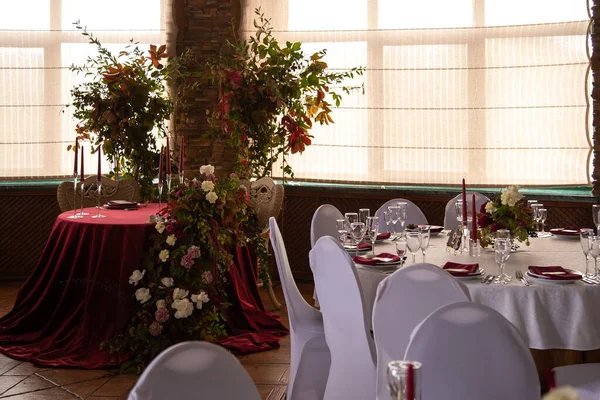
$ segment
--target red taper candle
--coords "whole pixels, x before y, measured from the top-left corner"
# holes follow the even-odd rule
[[[162,184],[163,180],[163,151],[164,147],[162,146],[161,146],[159,162],[159,184]]]
[[[98,151],[98,158],[97,175],[97,181],[100,182],[101,180],[101,146],[98,146],[97,153]]]
[[[184,136],[181,136],[180,146],[179,163],[179,173],[182,173],[184,170]]]
[[[464,227],[466,227],[467,217],[467,208],[466,187],[465,180],[463,177],[462,182],[462,203],[463,201],[462,208],[462,220]]]
[[[475,241],[477,238],[477,227],[476,206],[476,198],[474,193],[472,196],[472,221],[471,238]]]
[[[76,138],[75,147],[74,166],[73,174],[76,175],[77,175],[78,171],[78,138]]]
[[[83,182],[85,178],[84,175],[84,148],[82,145],[81,150],[81,157],[80,176],[80,181]]]
[[[406,382],[406,400],[414,400],[415,394],[414,373],[413,365],[408,363],[407,367]]]
[[[169,138],[167,135],[166,142],[166,154],[165,158],[166,164],[166,174],[169,175],[171,174],[171,164],[170,151]]]

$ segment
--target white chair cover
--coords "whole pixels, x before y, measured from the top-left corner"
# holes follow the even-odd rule
[[[589,363],[585,364],[581,364],[564,366],[554,368],[553,370],[555,374],[555,381],[558,387],[568,385],[574,387],[582,400],[596,400],[600,399],[600,363]]]
[[[377,354],[377,400],[388,400],[390,395],[387,386],[387,366],[390,361],[403,359],[411,334],[415,327],[434,311],[443,305],[470,300],[467,287],[445,271],[432,264],[418,263],[400,269],[381,282],[378,287],[373,312],[373,328]]]
[[[248,400],[259,400],[260,396],[252,380],[244,368],[236,358],[222,347],[208,342],[198,341],[189,341],[180,343],[170,347],[157,356],[145,370],[130,393],[128,400],[159,400],[172,399],[183,400],[212,399],[235,400],[241,399]]]
[[[311,243],[311,248],[313,247],[318,239],[323,236],[331,236],[337,238],[338,236],[336,224],[336,220],[344,218],[344,215],[334,206],[329,204],[325,204],[318,207],[314,213],[312,218],[310,235]]]
[[[318,240],[310,253],[310,263],[313,273],[323,315],[326,339],[331,353],[331,365],[324,400],[340,400],[369,400],[375,398],[375,357],[374,344],[368,326],[365,304],[357,277],[353,261],[337,240],[329,235]]]
[[[461,193],[449,201],[448,202],[445,209],[444,225],[444,229],[453,229],[457,228],[459,224],[457,219],[457,215],[455,207],[455,203],[463,198]],[[486,196],[476,192],[467,192],[466,196],[469,203],[472,201],[472,195],[475,194],[476,204],[476,210],[478,214],[480,211],[480,207],[487,202],[491,200]],[[469,207],[468,211],[470,214],[473,210]]]
[[[387,211],[389,206],[395,205],[399,202],[407,202],[407,217],[405,225],[413,224],[415,225],[428,224],[427,219],[424,214],[419,207],[409,200],[400,198],[396,198],[388,201],[384,204],[377,210],[375,214],[379,219],[379,232],[383,233],[391,231],[391,225],[387,226],[385,223],[384,212]],[[396,229],[397,233],[400,229],[400,223],[397,223]]]
[[[540,388],[538,376],[532,356],[524,340],[514,326],[495,310],[480,304],[469,302],[459,302],[443,306],[428,316],[413,332],[403,359],[421,361],[422,400],[504,400],[508,399],[535,400],[540,399]]]
[[[287,307],[290,327],[291,351],[290,371],[288,385],[288,399],[292,400],[297,399],[302,400],[323,399],[330,363],[330,354],[325,338],[322,315],[320,311],[313,308],[305,301],[299,291],[292,274],[283,240],[275,218],[269,218],[270,236]]]

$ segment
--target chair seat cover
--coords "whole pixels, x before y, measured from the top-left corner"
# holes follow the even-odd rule
[[[538,374],[531,354],[523,338],[512,324],[496,311],[486,306],[470,302],[458,302],[441,307],[428,316],[413,332],[404,359],[421,362],[422,400],[504,400],[508,399],[529,400],[540,400],[540,388]]]
[[[169,399],[186,400],[209,399],[236,400],[259,400],[260,396],[252,380],[242,365],[235,357],[222,347],[208,342],[191,341],[180,343],[170,347],[157,356],[148,366],[139,379],[129,395],[128,400],[162,400]]]
[[[407,202],[407,207],[405,227],[410,224],[419,225],[424,225],[428,224],[428,221],[421,209],[408,199],[397,198],[388,201],[384,204],[376,211],[375,216],[379,218],[379,228],[378,230],[380,233],[391,232],[392,224],[387,227],[383,212],[387,211],[389,206],[395,205],[399,202]],[[399,221],[396,225],[396,232],[400,232],[400,224]]]
[[[557,367],[553,369],[555,376],[555,380],[558,387],[563,386],[571,386],[575,388],[580,396],[581,400],[596,400],[600,399],[600,363],[588,363],[586,364],[580,364]]]
[[[420,263],[402,268],[388,277],[379,284],[373,311],[373,327],[377,353],[377,400],[389,400],[389,394],[387,383],[387,366],[390,361],[403,359],[412,332],[427,316],[440,307],[451,303],[469,301],[470,299],[466,286],[445,271],[432,264]]]
[[[311,241],[311,249],[320,237],[327,236],[338,237],[336,222],[336,220],[344,218],[344,215],[334,206],[329,204],[325,204],[318,207],[312,216],[310,237]]]
[[[444,225],[444,229],[454,229],[458,227],[459,223],[457,219],[457,215],[455,205],[457,201],[462,199],[462,193],[452,199],[447,203],[445,208]],[[469,205],[472,200],[472,195],[475,194],[476,204],[476,213],[480,213],[480,207],[484,204],[491,200],[486,196],[476,192],[467,192],[466,196],[469,203]],[[468,212],[471,213],[472,212],[472,208],[468,206]]]

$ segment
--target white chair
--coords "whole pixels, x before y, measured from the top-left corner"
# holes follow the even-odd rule
[[[391,231],[389,226],[385,224],[384,212],[387,211],[389,206],[395,205],[399,202],[407,202],[407,216],[405,226],[410,224],[419,225],[424,225],[428,224],[428,221],[424,214],[419,207],[409,200],[405,199],[397,198],[388,201],[384,204],[376,211],[375,216],[379,217],[379,232],[383,233]],[[399,231],[400,224],[398,222],[397,227],[397,231]]]
[[[377,354],[377,400],[389,400],[389,392],[387,386],[387,366],[390,361],[403,359],[411,334],[415,327],[434,311],[440,307],[451,303],[469,301],[470,297],[466,286],[446,272],[433,264],[419,263],[400,269],[381,282],[378,287],[373,312],[373,328]]]
[[[330,355],[325,336],[322,316],[320,311],[313,308],[302,297],[294,280],[281,234],[275,218],[271,217],[269,221],[270,237],[283,290],[289,318],[291,341],[291,355],[290,370],[287,395],[290,400],[302,400],[323,399],[330,363]]]
[[[459,224],[457,219],[457,215],[455,205],[457,201],[462,199],[462,193],[449,200],[446,205],[445,210],[444,225],[444,229],[453,229],[457,228]],[[469,205],[472,200],[472,195],[475,194],[476,204],[476,212],[479,213],[481,206],[491,200],[486,196],[476,192],[467,192],[466,196],[469,203]],[[470,207],[467,211],[471,214],[472,210]]]
[[[320,237],[310,252],[310,263],[319,296],[323,318],[326,338],[331,354],[331,364],[324,399],[329,400],[367,400],[375,398],[376,371],[375,366],[375,350],[367,319],[365,302],[361,291],[353,261],[337,240],[331,236]]]
[[[573,387],[578,393],[581,399],[582,400],[596,400],[600,399],[600,363],[588,363],[586,364],[580,364],[557,367],[553,369],[555,376],[555,380],[557,387],[569,385]]]
[[[535,400],[540,399],[540,386],[535,364],[526,343],[514,326],[495,310],[480,304],[469,302],[458,302],[441,307],[428,316],[413,332],[403,359],[422,362],[421,380],[422,400],[504,400],[508,399]]]
[[[313,247],[318,239],[323,236],[327,236],[338,237],[336,222],[336,220],[344,218],[344,215],[334,206],[329,204],[325,204],[318,207],[314,213],[312,218],[310,236],[311,244],[311,248]]]
[[[163,400],[167,399],[188,400],[205,399],[242,400],[259,400],[260,396],[252,380],[244,368],[236,358],[222,347],[208,342],[198,341],[189,341],[180,343],[170,347],[157,356],[147,367],[128,396],[128,400]]]

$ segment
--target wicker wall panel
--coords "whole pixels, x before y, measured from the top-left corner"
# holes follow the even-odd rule
[[[33,194],[27,193],[0,193],[0,260],[0,280],[27,278],[34,269],[43,250],[54,222],[60,211],[56,197],[56,189],[46,191]]]

